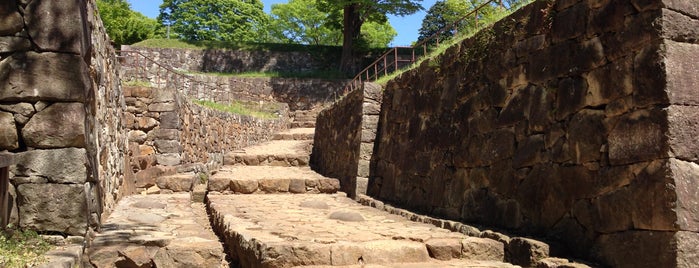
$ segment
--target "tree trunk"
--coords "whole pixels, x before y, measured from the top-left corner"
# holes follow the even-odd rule
[[[351,4],[344,7],[343,14],[343,43],[340,67],[340,71],[349,74],[353,75],[357,72],[356,68],[354,50],[354,43],[360,37],[362,21],[359,11],[359,4]]]

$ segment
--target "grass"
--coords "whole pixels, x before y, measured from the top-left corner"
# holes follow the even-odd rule
[[[49,243],[45,241],[34,231],[16,231],[11,229],[7,231],[0,231],[0,267],[28,267],[37,265],[45,261],[43,254],[47,252],[51,247]]]
[[[245,115],[263,119],[275,119],[280,117],[276,113],[280,108],[278,103],[272,103],[266,102],[262,104],[255,102],[251,102],[237,101],[230,104],[226,104],[218,103],[212,101],[202,100],[194,100],[194,102],[202,106],[210,108],[215,110],[241,115]]]
[[[350,78],[345,74],[339,71],[325,70],[317,70],[319,71],[296,72],[254,72],[232,73],[206,72],[188,72],[188,74],[213,75],[213,76],[230,77],[255,78],[310,78],[333,79],[345,79]]]
[[[129,81],[124,81],[122,84],[125,86],[129,86],[146,87],[150,87],[151,85],[152,84],[148,81],[140,80],[127,80]]]
[[[394,79],[402,74],[419,66],[426,60],[435,60],[445,52],[449,48],[457,44],[462,42],[466,39],[472,37],[484,29],[489,28],[496,22],[506,17],[522,7],[534,1],[535,0],[529,0],[514,8],[501,13],[495,14],[486,21],[482,21],[479,27],[467,29],[466,31],[461,31],[455,36],[443,42],[436,46],[428,47],[428,52],[426,56],[421,57],[408,67],[404,68],[375,80],[375,83],[385,86],[388,81]]]

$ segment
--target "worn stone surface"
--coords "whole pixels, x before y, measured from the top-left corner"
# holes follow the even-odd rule
[[[32,40],[41,49],[45,51],[57,51],[78,54],[83,53],[83,47],[88,41],[89,37],[85,35],[85,25],[87,22],[80,16],[75,16],[81,13],[81,2],[66,2],[66,3],[55,1],[31,1],[26,8],[26,13],[25,17],[28,33]]]
[[[19,216],[20,227],[35,230],[41,230],[50,231],[74,235],[82,235],[85,233],[87,221],[85,217],[85,213],[87,204],[85,198],[85,187],[81,184],[22,184],[17,187]]]
[[[89,263],[96,267],[112,267],[116,266],[133,267],[225,267],[223,248],[209,226],[207,216],[203,204],[192,203],[188,194],[130,196],[122,199],[118,204],[115,210],[105,222],[101,232],[97,234],[88,251]]]
[[[549,246],[542,242],[526,238],[516,237],[509,242],[507,249],[509,253],[510,262],[516,265],[520,265],[526,267],[531,267],[536,265],[539,260],[549,257]]]
[[[229,248],[228,254],[232,257],[233,264],[252,267],[259,265],[267,265],[275,267],[288,267],[306,265],[355,265],[360,257],[366,264],[391,264],[407,262],[424,262],[430,259],[426,244],[429,239],[454,239],[459,243],[466,236],[429,225],[411,222],[398,216],[379,211],[374,208],[362,206],[341,195],[213,195],[209,194],[209,206],[213,212],[215,229],[226,237],[225,241],[237,241],[239,246]],[[337,211],[344,211],[361,215],[365,221],[342,221],[331,219],[329,215]],[[307,205],[311,201],[324,203],[329,209],[317,208]],[[301,220],[305,224],[294,224]]]
[[[221,170],[212,176],[209,182],[208,188],[210,191],[225,192],[229,190],[229,184],[231,192],[238,193],[276,193],[280,192],[303,193],[336,193],[339,189],[339,183],[336,179],[326,178],[314,172],[307,167],[286,167],[264,166],[223,166]]]
[[[0,131],[0,150],[13,150],[19,148],[19,143],[18,134],[13,115],[10,113],[0,112],[0,125],[4,126]]]
[[[84,104],[80,103],[56,103],[35,114],[24,127],[22,130],[22,137],[27,146],[37,148],[44,148],[85,147],[86,143],[86,136],[85,123],[86,117]]]
[[[13,181],[26,180],[33,181],[42,179],[54,183],[70,183],[81,184],[87,181],[87,153],[85,149],[77,148],[67,148],[63,149],[35,150],[14,154],[16,165],[11,168],[12,178]]]
[[[0,62],[0,67],[3,71],[0,77],[5,81],[0,89],[0,100],[6,101],[19,100],[27,100],[31,101],[40,100],[82,101],[86,98],[84,89],[87,78],[87,67],[83,59],[76,55],[49,53],[42,53],[28,52],[26,53],[16,53]],[[48,73],[52,75],[44,75]]]

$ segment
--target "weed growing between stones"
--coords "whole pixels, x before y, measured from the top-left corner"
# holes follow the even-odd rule
[[[0,267],[32,267],[45,261],[43,254],[47,252],[52,246],[35,232],[30,230],[20,231],[22,230],[16,230],[10,227],[10,228],[4,230],[0,230]]]
[[[279,118],[279,112],[281,109],[278,103],[268,103],[248,102],[236,101],[230,104],[217,103],[212,101],[200,100],[193,100],[196,104],[219,111],[242,115],[250,116],[263,119],[274,119]]]

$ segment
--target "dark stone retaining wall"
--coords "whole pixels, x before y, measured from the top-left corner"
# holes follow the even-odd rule
[[[455,220],[500,227],[522,233],[543,236],[560,241],[572,253],[615,267],[689,267],[699,263],[696,253],[699,248],[699,99],[699,33],[699,2],[691,0],[607,1],[560,0],[535,2],[478,34],[389,83],[385,91],[374,158],[376,163],[369,181],[369,195],[392,204]]]
[[[11,223],[22,228],[61,233],[68,235],[83,235],[88,226],[96,226],[106,216],[120,196],[130,193],[129,185],[124,185],[126,158],[126,135],[120,119],[125,106],[116,70],[117,64],[114,51],[109,44],[102,23],[96,14],[94,1],[9,1],[0,2],[0,66],[0,151],[7,150],[13,154],[17,164],[10,167]]]
[[[368,177],[370,162],[376,134],[382,89],[378,84],[365,83],[362,87],[349,93],[332,106],[320,112],[317,119],[313,150],[311,156],[310,165],[313,170],[325,176],[339,179],[342,191],[353,197],[358,193],[357,177]],[[365,189],[360,186],[359,193],[365,193]]]

